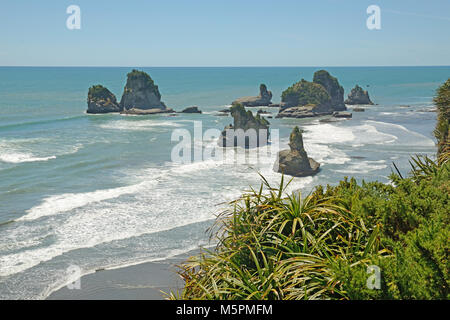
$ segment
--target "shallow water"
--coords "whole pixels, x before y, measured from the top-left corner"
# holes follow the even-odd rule
[[[194,121],[201,121],[203,129],[221,129],[231,121],[231,117],[219,117],[215,114],[237,97],[257,94],[259,83],[265,82],[277,103],[283,89],[302,78],[310,80],[316,68],[144,68],[159,86],[163,101],[170,107],[178,110],[197,104],[204,114],[157,115],[153,116],[85,115],[87,91],[90,85],[102,83],[120,98],[129,68],[0,68],[0,299],[43,298],[67,281],[66,269],[71,265],[78,265],[84,274],[96,269],[153,260],[175,255],[208,243],[208,236],[205,232],[226,201],[234,199],[250,186],[259,186],[259,171],[272,183],[278,183],[281,175],[272,171],[275,154],[266,152],[267,147],[249,151],[247,163],[207,160],[186,164],[172,163],[171,150],[178,143],[170,140],[174,129],[194,130]],[[334,184],[345,176],[354,176],[358,179],[387,181],[394,161],[404,174],[409,170],[408,158],[415,153],[434,155],[435,143],[432,135],[436,114],[425,110],[433,109],[432,98],[436,89],[450,74],[450,67],[353,68],[325,68],[344,85],[346,95],[356,83],[368,89],[372,100],[379,105],[367,107],[365,112],[353,112],[353,119],[327,123],[314,119],[269,119],[272,129],[279,129],[282,148],[286,148],[290,131],[297,124],[304,129],[305,146],[309,155],[321,163],[321,172],[313,177],[295,178],[289,189],[309,193],[316,184]],[[227,159],[232,160],[234,150],[226,150]],[[214,138],[202,142],[209,146],[215,145]],[[275,115],[276,109],[266,108]]]

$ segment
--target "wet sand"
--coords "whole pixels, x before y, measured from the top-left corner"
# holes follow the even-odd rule
[[[175,257],[160,261],[154,262],[150,262],[109,270],[101,270],[94,273],[83,276],[80,280],[80,289],[70,289],[66,286],[50,294],[47,299],[52,300],[109,300],[114,299],[127,300],[131,299],[136,300],[159,300],[168,298],[161,291],[168,293],[175,292],[183,287],[183,281],[176,272],[177,268],[176,265],[184,261],[189,257],[197,254],[200,250],[195,250]]]

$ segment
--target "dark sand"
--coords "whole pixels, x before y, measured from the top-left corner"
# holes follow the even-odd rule
[[[104,300],[117,299],[124,300],[133,299],[156,300],[166,299],[166,297],[161,291],[168,293],[175,292],[183,287],[183,281],[176,272],[176,265],[184,261],[190,256],[196,255],[200,251],[196,250],[169,259],[156,262],[150,262],[109,270],[103,270],[81,277],[80,289],[70,289],[66,286],[52,293],[47,299],[52,300]]]

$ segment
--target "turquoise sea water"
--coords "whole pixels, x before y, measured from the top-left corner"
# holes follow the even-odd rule
[[[282,90],[302,78],[309,80],[318,68],[140,68],[150,74],[158,85],[164,102],[175,110],[194,105],[198,105],[204,114],[157,115],[153,116],[89,115],[85,113],[88,86],[99,83],[106,86],[120,99],[129,68],[29,68],[1,67],[0,72],[0,299],[25,298],[45,298],[52,290],[67,283],[67,267],[77,265],[85,274],[100,268],[114,267],[165,258],[209,243],[205,231],[212,223],[214,216],[224,208],[223,202],[234,199],[251,185],[259,185],[258,171],[275,184],[281,175],[272,171],[274,155],[249,151],[249,163],[236,163],[208,160],[186,164],[172,163],[171,150],[178,143],[171,141],[172,132],[176,129],[194,130],[194,121],[201,121],[203,130],[214,128],[219,130],[232,121],[230,117],[217,117],[217,111],[227,106],[237,97],[258,94],[259,83],[265,83],[278,103]],[[331,67],[326,69],[344,85],[346,96],[356,83],[368,89],[372,100],[379,105],[367,107],[365,112],[353,113],[353,119],[329,123],[313,119],[269,119],[272,128],[279,129],[282,148],[287,148],[288,134],[296,124],[305,130],[305,144],[309,155],[320,162],[322,170],[317,176],[294,179],[290,187],[308,194],[316,184],[334,184],[345,176],[354,176],[359,179],[388,181],[393,160],[404,174],[408,171],[408,157],[415,153],[435,155],[435,143],[432,133],[436,118],[431,101],[437,87],[450,76],[450,67]],[[216,145],[212,138],[203,144]],[[264,108],[276,115],[276,109]]]

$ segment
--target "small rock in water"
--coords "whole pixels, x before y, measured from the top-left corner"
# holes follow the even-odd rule
[[[333,117],[338,118],[352,118],[352,113],[348,112],[334,112],[333,115]]]
[[[233,102],[233,104],[241,104],[245,107],[260,106],[267,106],[271,104],[272,92],[267,90],[267,88],[265,84],[261,84],[260,87],[260,92],[258,96],[250,97],[243,97],[238,99]]]
[[[350,105],[373,105],[373,102],[370,100],[369,95],[367,91],[362,89],[360,86],[356,85],[351,91],[349,95],[347,100],[345,100],[345,104]]]
[[[283,150],[278,153],[277,159],[274,165],[274,170],[278,172],[293,176],[298,177],[310,176],[316,174],[319,170],[320,164],[313,159],[308,157],[303,144],[302,131],[296,126],[293,130],[290,135],[290,143],[289,141],[290,150]]]
[[[199,110],[197,106],[193,106],[191,107],[186,108],[180,112],[183,113],[200,113],[201,115],[202,111],[200,110]]]
[[[231,114],[234,121],[233,125],[229,125],[224,128],[218,141],[218,145],[222,147],[234,147],[239,146],[247,148],[259,147],[267,144],[269,137],[269,122],[258,114],[255,117],[251,111],[246,111],[243,105],[235,102],[231,108]],[[245,135],[250,131],[254,131],[255,135],[254,137],[256,141],[251,140],[252,137]]]

